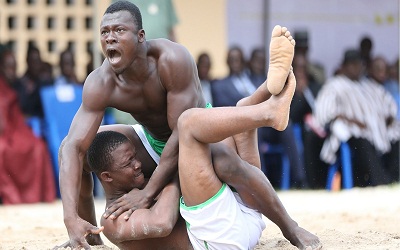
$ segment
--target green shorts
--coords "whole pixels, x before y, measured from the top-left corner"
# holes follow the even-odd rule
[[[151,146],[156,152],[160,157],[161,155],[163,150],[166,144],[166,142],[158,140],[154,138],[144,129],[144,132],[147,139]],[[209,103],[207,103],[205,107],[206,108],[212,108],[212,105]]]

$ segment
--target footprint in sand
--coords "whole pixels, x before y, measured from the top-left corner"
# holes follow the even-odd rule
[[[269,92],[273,95],[278,95],[282,90],[284,86],[290,70],[294,54],[295,41],[286,27],[282,27],[277,24],[273,29],[271,38],[270,47],[270,59],[268,72],[267,87]]]

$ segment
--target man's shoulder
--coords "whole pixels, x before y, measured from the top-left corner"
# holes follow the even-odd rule
[[[164,62],[173,63],[181,60],[184,58],[188,58],[186,57],[190,54],[186,47],[178,43],[170,41],[170,40],[164,38],[161,38],[157,39],[153,39],[146,41],[149,45],[148,55],[152,57],[155,57],[158,62]]]
[[[114,73],[111,68],[107,62],[104,62],[101,66],[92,71],[87,77],[84,84],[86,86],[97,89],[102,89],[108,85],[112,85],[114,81],[113,79],[114,77]]]

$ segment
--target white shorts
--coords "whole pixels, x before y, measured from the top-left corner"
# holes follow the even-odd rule
[[[180,213],[186,222],[188,235],[194,249],[212,249],[219,250],[238,249],[243,250],[252,249],[256,246],[261,235],[266,226],[260,213],[245,206],[237,193],[235,193],[224,183],[218,193],[204,203],[194,206],[189,207],[185,205],[182,196],[180,202]]]
[[[145,135],[142,125],[138,124],[134,124],[136,125],[132,125],[132,126],[136,133],[139,137],[147,151],[155,162],[159,165],[160,157],[156,152],[151,146]]]

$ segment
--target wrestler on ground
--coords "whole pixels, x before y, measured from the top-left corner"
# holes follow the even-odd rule
[[[177,250],[186,250],[193,249],[188,238],[184,221],[179,214],[179,202],[180,192],[177,174],[173,181],[166,186],[149,209],[137,209],[130,215],[128,221],[122,215],[113,220],[102,217],[100,223],[104,228],[103,233],[110,241],[121,249],[166,250],[170,249]],[[143,189],[148,182],[148,178],[144,178],[142,163],[138,160],[136,149],[129,138],[131,133],[125,135],[115,131],[102,131],[97,134],[87,152],[88,163],[99,179],[104,189],[106,198],[106,208],[114,201],[134,188]],[[148,143],[144,137],[144,143]]]
[[[265,226],[260,213],[245,206],[238,195],[214,177],[210,154],[198,149],[197,144],[206,145],[200,140],[207,140],[215,135],[216,141],[227,134],[220,131],[224,129],[219,117],[232,122],[227,128],[230,133],[248,126],[254,130],[254,123],[259,126],[264,121],[257,116],[265,113],[259,110],[268,107],[281,109],[282,113],[287,112],[293,92],[295,81],[292,73],[287,89],[281,95],[256,106],[249,106],[235,110],[231,108],[216,108],[207,112],[196,109],[182,113],[183,118],[179,118],[180,130],[180,157],[179,166],[180,176],[190,179],[188,181],[181,179],[181,183],[191,184],[188,188],[190,198],[184,199],[190,202],[199,198],[201,204],[189,207],[181,200],[181,212],[188,223],[185,224],[178,214],[178,200],[180,193],[178,184],[176,179],[166,186],[153,206],[148,209],[138,209],[126,220],[121,216],[113,220],[101,217],[101,224],[104,228],[104,233],[109,240],[122,249],[192,249],[188,236],[196,249],[202,249],[205,245],[214,249],[252,249],[257,243]],[[131,133],[126,135],[113,131],[98,132],[88,150],[87,155],[89,165],[99,178],[104,188],[106,196],[106,207],[114,201],[134,188],[142,189],[148,181],[144,176],[141,163],[138,159],[136,149],[128,138]],[[248,152],[258,157],[257,147],[251,145],[257,145],[256,137],[251,137],[241,143],[248,143]],[[149,143],[139,125],[133,125],[135,130],[146,147]],[[210,167],[207,175],[192,173],[205,169],[206,165]],[[220,190],[216,193],[210,192],[209,181]],[[200,119],[201,127],[192,126],[193,119]],[[236,111],[254,113],[255,117],[250,116],[243,116]],[[159,158],[153,149],[149,149],[155,161]],[[247,126],[238,127],[237,122]],[[285,123],[285,116],[281,116],[282,122]],[[189,225],[187,233],[184,225]],[[253,131],[242,135],[249,136]],[[192,138],[194,132],[197,138]],[[207,137],[201,131],[206,131]],[[315,241],[317,247],[320,242]],[[237,130],[232,130],[232,125]],[[190,130],[185,128],[191,126]],[[193,177],[196,181],[190,180]]]
[[[60,148],[60,187],[64,212],[64,221],[70,239],[69,243],[73,248],[80,247],[90,249],[89,244],[102,244],[101,238],[97,235],[101,230],[96,225],[93,198],[93,182],[90,170],[84,163],[84,156],[98,130],[130,130],[133,144],[136,148],[142,164],[146,167],[143,171],[146,177],[150,178],[148,184],[142,190],[134,189],[110,205],[105,217],[113,213],[113,219],[128,209],[127,216],[139,208],[148,208],[159,193],[177,172],[178,158],[178,133],[176,127],[178,118],[185,109],[205,106],[195,63],[191,55],[183,46],[164,39],[159,39],[146,41],[139,9],[133,4],[127,1],[119,1],[109,6],[102,19],[100,28],[102,49],[106,58],[102,65],[91,73],[85,80],[82,104],[75,116],[69,131]],[[301,249],[311,244],[317,237],[300,227],[287,213],[269,182],[259,169],[251,167],[240,159],[245,155],[237,156],[236,152],[219,143],[211,145],[215,170],[219,178],[237,190],[245,204],[261,212],[281,229],[285,237],[293,244]],[[162,151],[159,166],[154,162],[140,141],[138,136],[130,126],[117,125],[104,128],[100,126],[106,107],[113,107],[131,114],[142,126],[148,139],[165,145]],[[280,68],[278,62],[286,66],[282,73],[287,75],[286,68],[290,67],[292,56],[287,57],[294,49],[294,41],[285,27],[276,26],[272,32],[271,49],[276,41],[280,44],[279,51],[270,51],[276,60],[271,61],[270,67]],[[257,104],[271,97],[264,83],[249,99],[248,104]],[[285,129],[286,125],[278,122],[280,115],[276,110],[266,110],[270,113],[267,125],[279,130]],[[237,151],[247,154],[246,149]],[[242,140],[238,134],[236,141]],[[280,57],[280,51],[290,51],[283,53]]]

